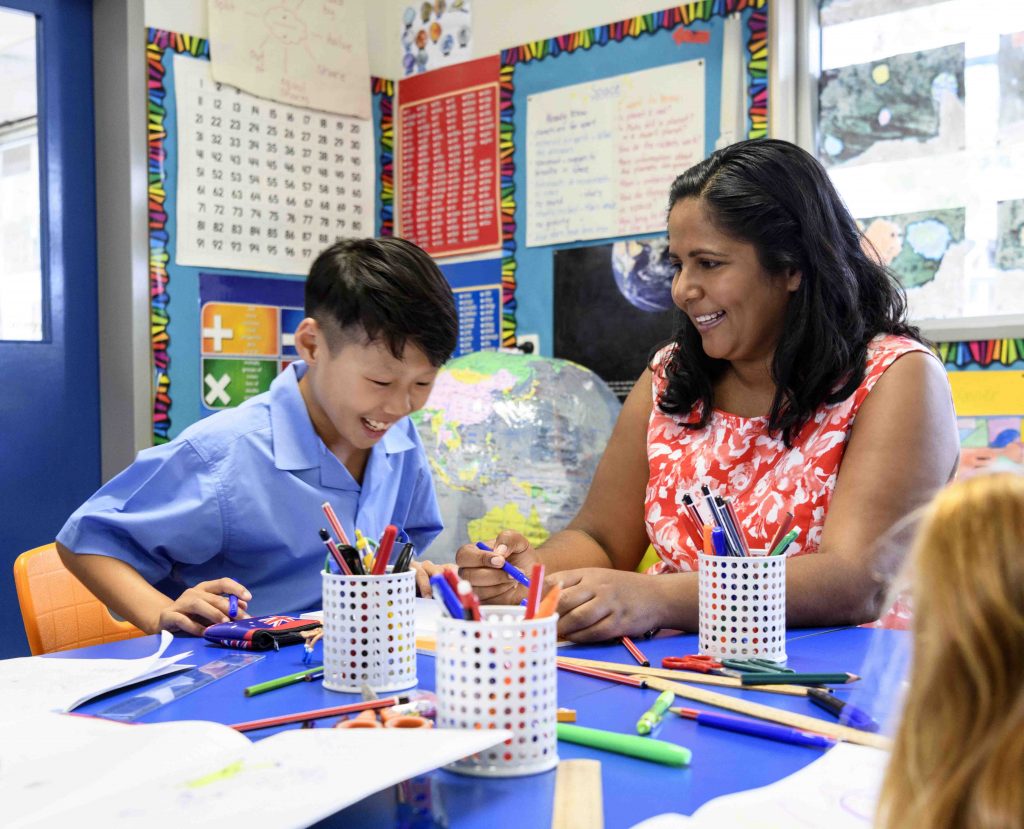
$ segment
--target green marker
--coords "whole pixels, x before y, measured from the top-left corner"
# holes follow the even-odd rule
[[[261,683],[250,686],[244,689],[244,695],[248,697],[254,696],[272,690],[301,682],[307,677],[324,670],[323,666],[319,666],[307,670],[284,676]]]
[[[673,703],[675,698],[674,692],[666,690],[659,695],[649,710],[644,713],[636,724],[636,730],[639,735],[648,735],[661,721],[664,714]]]
[[[785,551],[788,547],[798,536],[800,532],[799,528],[794,528],[786,534],[769,554],[771,556],[778,555]]]
[[[689,749],[666,741],[584,727],[563,723],[557,723],[557,739],[590,747],[631,756],[672,766],[680,767],[688,765],[692,756]]]

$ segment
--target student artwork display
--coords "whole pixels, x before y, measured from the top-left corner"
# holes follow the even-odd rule
[[[554,355],[581,364],[601,377],[622,401],[646,368],[650,350],[673,337],[683,319],[671,299],[671,284],[674,270],[667,257],[667,241],[662,237],[559,250],[554,253]]]
[[[472,29],[470,0],[425,0],[407,4],[402,13],[400,40],[403,52],[402,64],[405,77],[464,61],[472,57]]]
[[[303,299],[303,281],[296,279],[279,279],[235,276],[217,273],[200,273],[199,280],[201,352],[200,377],[200,392],[204,414],[235,406],[268,390],[273,379],[297,357],[294,334],[304,316]]]
[[[835,0],[822,10],[822,69],[819,102],[821,138],[818,153],[844,200],[908,291],[910,315],[934,336],[943,331],[958,337],[952,322],[970,331],[1008,322],[1012,316],[1024,314],[1024,214],[1024,95],[1021,88],[1024,63],[1024,6],[958,1],[902,4],[899,9],[865,0]]]
[[[526,127],[527,189],[527,245],[534,246],[653,232],[664,228],[666,195],[674,176],[705,157],[704,62],[699,59],[560,88],[528,97]]]
[[[218,82],[231,84],[249,93],[278,102],[366,119],[371,116],[370,78],[364,5],[343,0],[307,0],[293,4],[276,0],[213,0],[208,3],[210,38],[216,45],[211,61],[213,77]]]
[[[371,122],[269,102],[213,81],[208,63],[177,55],[174,60],[178,121],[178,263],[273,272],[303,273],[316,253],[339,237],[358,237],[373,233],[374,166]]]
[[[399,235],[420,246],[434,257],[441,257],[497,249],[501,243],[499,172],[498,111],[499,103],[498,58],[494,56],[400,81],[399,85],[397,183],[397,218]]]

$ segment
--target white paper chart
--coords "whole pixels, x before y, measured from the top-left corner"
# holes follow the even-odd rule
[[[371,121],[325,113],[265,100],[213,81],[208,62],[177,54],[173,60],[177,111],[177,215],[176,258],[177,264],[295,274],[306,274],[313,258],[325,247],[342,237],[372,236],[374,229],[374,139]]]
[[[612,238],[664,230],[669,186],[675,177],[704,157],[705,141],[704,107],[705,87],[704,61],[695,60],[566,87],[528,97],[527,111],[527,245],[535,246],[598,238]]]

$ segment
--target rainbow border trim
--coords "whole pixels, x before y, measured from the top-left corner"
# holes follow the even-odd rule
[[[395,81],[372,76],[372,93],[379,105],[380,112],[379,173],[380,185],[379,236],[394,236],[394,126],[393,109]]]
[[[167,51],[177,54],[186,53],[196,57],[209,58],[209,43],[206,39],[150,28],[147,32],[148,100],[147,130],[148,162],[149,281],[151,301],[151,342],[153,366],[153,400],[152,419],[153,439],[155,446],[169,441],[171,399],[170,390],[169,322],[168,305],[169,300],[167,267],[169,260],[166,202],[166,150],[163,144],[167,136],[165,121],[166,115],[164,78],[166,71],[163,61]]]
[[[941,360],[948,368],[962,368],[973,364],[983,368],[1009,367],[1024,359],[1024,338],[987,340],[940,342],[936,343],[936,349]]]
[[[503,302],[502,339],[504,347],[516,346],[516,320],[515,199],[514,170],[515,141],[513,120],[514,72],[517,65],[590,48],[692,24],[696,21],[706,21],[716,16],[723,17],[749,9],[757,9],[748,21],[749,35],[747,47],[749,57],[747,61],[750,127],[747,138],[759,138],[767,136],[768,82],[767,0],[702,0],[617,22],[510,48],[501,52],[500,87],[500,174],[502,229],[502,286]]]

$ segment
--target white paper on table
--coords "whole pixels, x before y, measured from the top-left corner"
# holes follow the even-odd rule
[[[19,717],[29,712],[56,711],[69,711],[100,694],[187,667],[176,664],[191,655],[191,651],[165,658],[161,656],[173,640],[172,634],[163,631],[156,651],[152,655],[135,659],[92,659],[58,658],[41,656],[25,657],[0,661],[0,713],[0,719],[16,712]]]
[[[147,725],[128,725],[50,713],[0,725],[0,802],[4,802],[5,826],[12,828],[81,825],[169,827],[222,827],[244,814],[247,829],[307,826],[382,789],[490,747],[510,737],[512,732],[422,729],[292,729],[253,744],[241,734],[219,724],[193,721]],[[83,758],[87,758],[92,775],[82,773]]]
[[[632,829],[696,829],[726,826],[738,828],[753,827],[760,829],[817,829],[826,825],[830,829],[865,829],[872,826],[877,797],[889,754],[874,748],[840,742],[822,757],[796,772],[770,785],[716,798],[703,805],[690,817],[679,814],[658,815],[635,825]]]

